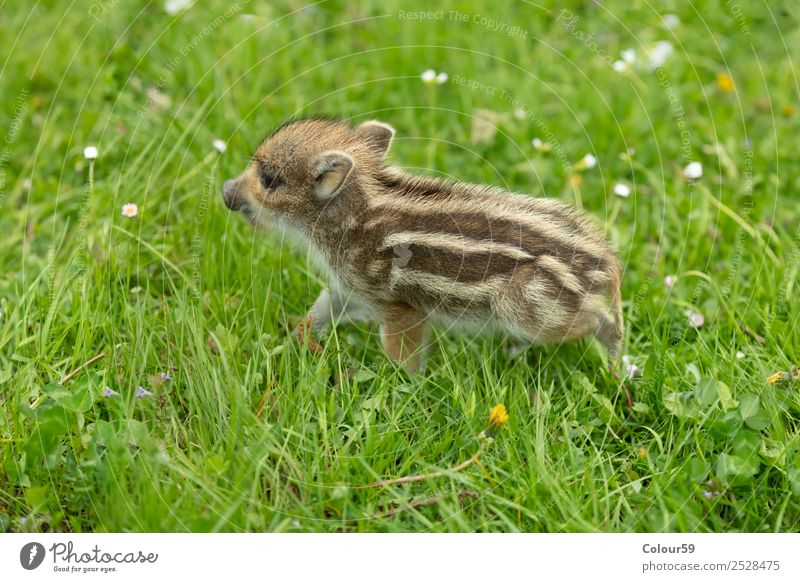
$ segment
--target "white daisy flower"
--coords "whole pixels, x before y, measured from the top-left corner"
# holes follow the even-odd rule
[[[672,289],[674,286],[675,282],[677,278],[676,276],[669,275],[664,278],[664,284],[667,289]]]
[[[213,148],[217,150],[220,154],[225,153],[225,152],[227,148],[227,143],[224,141],[220,139],[215,139],[212,143]]]
[[[628,65],[625,61],[621,60],[616,60],[612,65],[613,69],[617,72],[619,73],[623,73],[627,72],[628,68],[629,68]]]
[[[622,357],[622,362],[626,372],[626,377],[632,379],[641,376],[641,370],[635,363],[632,357],[628,355]]]
[[[436,72],[432,69],[426,69],[420,76],[422,81],[427,84],[432,84],[437,82],[437,76]]]
[[[613,190],[614,194],[620,197],[624,198],[628,198],[631,193],[631,188],[626,184],[622,182],[618,182],[614,184]]]
[[[138,215],[138,206],[134,203],[128,203],[123,205],[122,210],[122,215],[128,218],[132,218]]]
[[[663,26],[669,30],[676,28],[680,25],[680,20],[678,16],[674,14],[665,14],[662,18],[662,22]]]
[[[194,0],[167,0],[164,5],[164,9],[167,14],[171,15],[175,15],[191,6]]]
[[[620,55],[622,59],[625,63],[632,64],[636,59],[636,54],[634,49],[626,49],[621,51]]]
[[[701,162],[691,162],[683,169],[683,173],[684,177],[688,180],[694,180],[699,179],[703,174],[703,170]]]
[[[704,325],[705,321],[704,315],[701,313],[688,310],[687,309],[686,313],[688,317],[688,322],[691,327],[698,328],[702,327]]]
[[[747,356],[746,355],[745,353],[741,351],[737,351],[736,354],[736,358],[739,359],[743,359]]]
[[[538,137],[532,139],[531,143],[534,148],[539,151],[543,152],[547,152],[551,150],[551,145],[548,143],[543,141]]]
[[[84,148],[84,157],[89,160],[95,160],[98,156],[98,149],[94,146],[89,146]]]
[[[651,45],[647,50],[647,57],[648,55],[650,69],[654,70],[664,65],[664,64],[673,51],[673,45],[668,41],[659,41]]]
[[[578,164],[578,167],[582,169],[590,169],[594,168],[597,164],[597,159],[592,153],[587,153],[581,160]]]

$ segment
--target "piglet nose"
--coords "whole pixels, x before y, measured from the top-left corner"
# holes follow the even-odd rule
[[[238,199],[238,182],[234,179],[229,179],[224,182],[222,190],[223,199],[227,207],[231,210],[237,210],[239,206]]]

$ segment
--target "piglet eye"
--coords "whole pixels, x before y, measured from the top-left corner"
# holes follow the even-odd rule
[[[281,177],[275,174],[265,173],[261,173],[261,183],[265,189],[271,189],[276,188],[282,185],[283,181]]]

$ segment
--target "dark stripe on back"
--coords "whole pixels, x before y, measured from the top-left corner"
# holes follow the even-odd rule
[[[386,220],[375,226],[386,234],[403,231],[409,231],[425,233],[444,233],[461,236],[466,239],[481,240],[489,240],[517,247],[535,256],[550,255],[562,261],[581,281],[587,287],[590,283],[588,272],[594,270],[607,270],[608,262],[606,257],[577,250],[572,246],[556,240],[544,237],[535,231],[521,224],[503,219],[490,220],[484,215],[479,215],[473,212],[465,213],[438,213],[422,214],[396,209],[389,211],[383,208],[381,216],[387,216]],[[513,262],[512,270],[518,260],[493,252],[492,264],[496,256],[498,268],[508,268],[510,264],[500,261],[503,257]],[[478,257],[487,253],[463,253]]]
[[[522,264],[531,260],[521,261],[503,254],[495,252],[461,252],[416,244],[402,245],[408,252],[405,260],[398,259],[398,266],[440,275],[461,283],[478,283],[498,275],[509,275]],[[403,251],[394,253],[404,255]]]

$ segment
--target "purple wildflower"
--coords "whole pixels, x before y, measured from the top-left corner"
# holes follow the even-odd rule
[[[110,398],[119,396],[119,393],[115,391],[108,386],[105,386],[102,395],[105,398]]]
[[[141,398],[152,397],[153,393],[147,390],[141,386],[139,386],[137,391],[135,395],[136,398]]]

